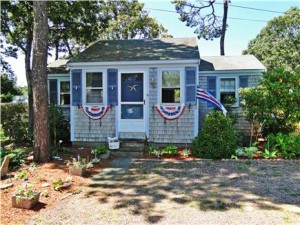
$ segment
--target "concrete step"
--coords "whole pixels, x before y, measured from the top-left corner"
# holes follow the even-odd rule
[[[145,140],[146,138],[146,134],[143,132],[119,132],[119,139],[128,139],[141,140]]]
[[[121,139],[120,142],[121,140],[120,147],[123,148],[133,148],[144,149],[145,147],[145,140],[127,140]]]

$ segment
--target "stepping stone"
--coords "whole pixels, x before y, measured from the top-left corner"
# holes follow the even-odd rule
[[[0,190],[6,189],[14,185],[12,184],[14,183],[10,183],[6,184],[2,184],[0,187]]]

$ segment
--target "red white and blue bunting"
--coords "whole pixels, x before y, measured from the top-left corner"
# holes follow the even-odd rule
[[[105,115],[107,111],[108,111],[110,107],[108,106],[91,106],[83,105],[82,108],[85,114],[90,118],[94,120],[102,119]]]
[[[186,106],[183,104],[181,105],[156,105],[156,108],[158,112],[164,119],[169,120],[173,120],[177,119],[181,116],[184,111]]]

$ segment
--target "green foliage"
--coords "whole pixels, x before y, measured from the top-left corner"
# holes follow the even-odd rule
[[[286,134],[296,129],[296,125],[300,120],[300,113],[299,109],[300,101],[300,90],[299,86],[300,80],[300,67],[293,72],[288,72],[282,69],[278,69],[274,71],[264,73],[263,78],[257,87],[253,88],[245,88],[240,90],[241,95],[244,100],[243,101],[245,108],[245,118],[251,123],[255,121],[259,122],[262,127],[263,135],[266,136],[270,133],[275,133],[281,132]]]
[[[10,80],[7,74],[1,74],[1,102],[5,103],[6,102],[11,102],[14,96],[17,95],[22,95],[22,93],[21,89],[16,87],[15,84],[15,80]]]
[[[276,152],[276,154],[280,157],[289,159],[296,158],[299,154],[300,156],[300,135],[289,135],[281,133],[279,133],[275,135],[274,134],[270,134],[267,139],[268,139],[267,144],[266,142],[264,146],[267,151],[271,152]]]
[[[182,151],[183,156],[187,157],[191,154],[191,150],[186,148]]]
[[[29,172],[26,170],[22,170],[21,172],[17,173],[16,178],[20,180],[24,179],[29,177]]]
[[[153,150],[152,154],[153,154],[158,158],[160,158],[163,154],[163,152],[157,149],[156,149],[154,150]]]
[[[254,39],[249,42],[247,50],[244,51],[243,54],[251,54],[255,55],[258,59],[262,61],[265,66],[270,70],[272,70],[276,68],[283,67],[287,70],[291,71],[300,65],[300,25],[299,21],[300,15],[300,9],[296,7],[291,7],[284,15],[276,17],[268,22],[267,26],[257,35],[255,39]]]
[[[266,149],[264,150],[266,151],[262,152],[262,156],[266,159],[270,159],[277,158],[276,153],[277,155],[277,151],[274,151]]]
[[[1,107],[1,120],[2,128],[4,132],[5,136],[7,136],[12,140],[16,141],[17,142],[24,141],[28,139],[28,128],[27,130],[28,122],[28,108],[27,104],[22,103],[18,103],[14,104],[12,103],[8,103],[6,104],[2,104]]]
[[[24,198],[33,199],[37,193],[37,191],[32,189],[30,185],[25,184],[24,186],[18,186],[15,191],[14,194],[16,197],[18,202],[18,198],[21,199],[19,198]]]
[[[162,151],[163,154],[173,155],[178,153],[178,148],[176,146],[172,145],[169,145],[165,147]]]
[[[72,161],[68,161],[67,165],[72,167],[79,168],[89,168],[93,167],[93,165],[90,161],[89,163],[88,160],[83,158],[84,159],[80,159],[72,158]]]
[[[214,10],[214,6],[213,1],[194,1],[196,2],[191,1],[173,0],[172,2],[175,6],[176,11],[180,14],[180,18],[179,18],[182,22],[186,22],[186,26],[190,27],[195,28],[194,34],[197,34],[198,39],[203,38],[206,40],[212,40],[221,36],[222,28],[222,18],[215,17]]]
[[[70,135],[69,126],[69,121],[67,120],[63,110],[59,107],[51,104],[49,108],[49,115],[50,133],[51,141],[54,147],[55,146],[56,146],[59,140],[69,140],[69,133]]]
[[[153,154],[153,152],[157,150],[157,147],[153,146],[148,146],[147,149],[148,154]]]
[[[52,184],[54,190],[57,191],[61,190],[63,188],[64,184],[62,180],[60,179],[57,181],[53,181]]]
[[[193,151],[194,155],[200,157],[213,159],[230,158],[234,152],[237,146],[237,133],[233,127],[232,120],[228,117],[224,116],[221,112],[217,111],[219,112],[214,112],[210,113],[206,116],[204,126],[197,137],[193,141]]]
[[[19,168],[19,167],[25,163],[25,162],[24,158],[29,154],[29,150],[25,150],[20,148],[12,150],[7,150],[6,148],[2,147],[1,148],[1,152],[0,163],[2,163],[2,161],[7,154],[10,158],[9,167],[10,170],[15,170]]]
[[[107,146],[105,144],[101,144],[92,149],[92,153],[95,155],[100,154],[105,154],[107,150]]]
[[[257,153],[259,153],[259,151],[257,147],[255,147],[256,143],[255,145],[254,143],[252,147],[244,147],[242,148],[240,147],[235,150],[235,154],[234,154],[230,157],[233,159],[238,159],[238,156],[247,156],[248,159],[252,159],[254,154]]]

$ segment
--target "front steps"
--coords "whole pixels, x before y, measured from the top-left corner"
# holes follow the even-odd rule
[[[111,155],[117,157],[129,157],[127,158],[141,157],[143,156],[146,144],[146,140],[144,139],[120,139],[120,148],[118,149],[113,150],[115,149],[109,150],[111,151]]]

